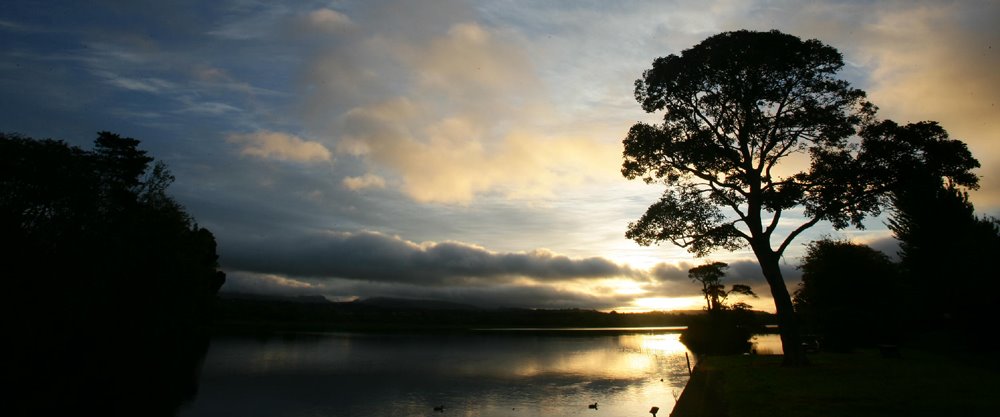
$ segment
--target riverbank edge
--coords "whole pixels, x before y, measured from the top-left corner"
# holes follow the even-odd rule
[[[712,368],[705,363],[709,358],[704,358],[699,360],[693,370],[689,380],[671,411],[670,417],[726,417],[726,408],[722,393],[723,373],[716,369]]]
[[[871,417],[891,415],[924,416],[963,415],[995,415],[995,394],[1000,387],[1000,357],[993,351],[904,349],[900,351],[887,352],[877,349],[859,349],[851,352],[824,352],[810,356],[811,364],[803,368],[789,368],[781,366],[781,355],[755,355],[708,357],[700,359],[672,412],[671,417],[727,417],[836,416]]]

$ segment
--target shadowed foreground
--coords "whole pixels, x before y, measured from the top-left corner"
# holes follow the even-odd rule
[[[991,415],[995,409],[995,393],[1000,384],[996,358],[985,364],[983,358],[957,357],[905,350],[900,358],[882,358],[877,351],[858,351],[850,354],[823,353],[810,357],[811,365],[804,368],[781,367],[781,356],[742,356],[710,357],[700,362],[671,415],[675,417],[826,416],[914,416]]]

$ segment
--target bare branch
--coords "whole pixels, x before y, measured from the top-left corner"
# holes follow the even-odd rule
[[[765,236],[770,237],[770,236],[776,228],[779,222],[781,215],[782,211],[780,207],[776,209],[771,221],[764,233]]]
[[[820,219],[819,217],[814,217],[809,221],[801,225],[790,233],[779,247],[775,253],[777,256],[781,256],[787,247],[800,233],[818,223]]]

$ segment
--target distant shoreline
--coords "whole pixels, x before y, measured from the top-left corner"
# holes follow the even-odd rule
[[[592,332],[620,331],[683,331],[690,323],[704,316],[704,311],[623,313],[578,309],[488,309],[429,301],[380,299],[373,302],[360,301],[348,302],[326,302],[313,298],[294,299],[234,298],[220,297],[215,303],[214,328],[217,333],[246,332],[346,331],[367,332],[397,331],[414,332],[522,331],[527,332],[553,331]],[[754,312],[759,326],[763,327],[774,322],[774,315],[762,312]]]

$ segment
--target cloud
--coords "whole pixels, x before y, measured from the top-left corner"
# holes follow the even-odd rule
[[[886,255],[894,262],[900,262],[900,256],[899,256],[901,249],[900,242],[895,237],[890,235],[891,236],[880,236],[867,239],[862,239],[854,242],[866,245]]]
[[[263,274],[240,271],[227,272],[224,291],[234,293],[266,294],[291,296],[304,295],[313,295],[324,290],[322,286],[273,274]]]
[[[111,74],[106,74],[108,83],[115,86],[128,90],[152,93],[158,93],[166,89],[175,88],[174,84],[168,81],[156,78],[149,78],[141,79],[122,77]]]
[[[406,195],[420,202],[468,203],[481,194],[494,193],[509,197],[533,197],[549,195],[556,188],[618,177],[618,143],[559,133],[544,125],[556,112],[518,36],[474,23],[453,24],[445,33],[425,38],[396,38],[380,35],[358,38],[317,58],[308,72],[308,84],[319,88],[309,100],[308,112],[328,124],[324,109],[343,108],[324,129],[337,143],[336,152],[361,159],[372,168],[400,179],[396,183]],[[386,80],[393,80],[394,88],[387,88]]]
[[[332,278],[391,283],[406,283],[430,286],[456,285],[471,286],[487,286],[519,282],[527,284],[592,279],[639,276],[638,272],[599,257],[573,259],[544,250],[519,253],[496,253],[477,246],[457,242],[415,243],[400,238],[373,232],[331,232],[294,238],[263,239],[257,240],[247,239],[230,244],[221,261],[226,269],[299,277]]]
[[[682,263],[676,265],[663,263],[657,265],[649,272],[655,280],[655,284],[648,287],[649,291],[654,295],[674,297],[701,296],[701,284],[693,281],[688,276],[688,270],[696,266],[711,261],[704,261],[696,264]],[[769,307],[773,305],[770,296],[770,288],[757,262],[747,260],[727,261],[729,266],[726,272],[726,276],[720,281],[728,287],[734,284],[740,284],[749,285],[762,300],[750,303]],[[791,294],[801,280],[801,274],[796,265],[781,264],[780,268],[785,282]]]
[[[245,155],[268,159],[303,162],[331,161],[331,153],[325,146],[318,142],[308,141],[293,135],[265,130],[247,134],[232,134],[227,137],[228,142],[244,145],[241,153]]]
[[[905,8],[899,7],[879,12],[878,19],[868,28],[869,40],[858,48],[873,70],[869,93],[885,115],[901,122],[924,120],[937,120],[955,137],[968,143],[975,156],[987,167],[1000,165],[1000,157],[994,152],[996,139],[1000,136],[1000,80],[1000,32],[996,28],[995,16],[1000,16],[1000,3],[987,1],[954,3],[922,2]],[[994,207],[1000,206],[1000,179],[995,176],[983,176],[983,190],[971,196],[974,201]]]
[[[332,32],[337,32],[352,28],[354,24],[349,17],[335,10],[323,8],[312,11],[309,13],[306,19],[309,25],[320,30]]]
[[[337,147],[339,152],[358,156],[401,177],[403,191],[416,200],[423,202],[468,202],[481,192],[498,191],[509,197],[545,196],[555,186],[581,183],[585,178],[605,178],[617,175],[617,146],[584,140],[538,136],[528,133],[511,132],[501,138],[489,137],[489,127],[474,123],[474,118],[458,115],[439,119],[426,113],[425,107],[409,99],[401,98],[368,107],[350,110],[345,117],[345,133]]]
[[[217,116],[225,113],[234,112],[240,112],[240,109],[229,104],[217,102],[191,102],[185,107],[177,111],[179,113],[197,113]]]
[[[996,28],[996,16],[1000,15],[1000,3],[989,0],[973,0],[958,2],[943,2],[931,0],[897,0],[874,2],[812,2],[806,5],[791,1],[770,3],[755,12],[755,18],[748,23],[745,16],[733,16],[729,26],[755,26],[759,29],[777,28],[807,38],[816,38],[839,49],[848,63],[843,75],[858,87],[867,91],[871,101],[879,107],[880,116],[903,123],[936,119],[954,137],[965,141],[983,166],[981,190],[970,195],[980,210],[996,210],[1000,205],[1000,177],[989,169],[1000,164],[1000,154],[994,151],[994,142],[1000,134],[1000,74],[995,69],[1000,67],[1000,33]]]
[[[345,177],[342,182],[344,186],[351,190],[355,191],[367,188],[384,188],[386,185],[385,181],[382,177],[372,174],[365,174],[364,176],[352,177]]]
[[[542,249],[513,253],[494,252],[478,246],[459,242],[417,243],[375,232],[326,232],[296,237],[270,238],[243,238],[226,243],[220,262],[231,278],[224,291],[290,295],[321,294],[332,299],[347,300],[355,298],[390,297],[452,301],[486,307],[561,308],[610,309],[630,303],[638,294],[617,291],[614,284],[624,281],[646,282],[646,274],[600,257],[571,258]]]
[[[244,10],[235,10],[235,13],[227,13],[218,26],[207,31],[208,35],[228,40],[245,41],[263,39],[274,35],[282,24],[287,24],[290,11],[289,7],[279,2],[267,2],[254,5],[257,7],[248,7]]]
[[[383,297],[448,301],[485,308],[546,308],[551,309],[568,308],[611,309],[630,302],[632,297],[613,294],[594,294],[570,288],[541,285],[500,284],[484,287],[442,286],[426,286],[403,283],[392,283],[350,280],[332,278],[319,280],[306,280],[289,278],[278,275],[237,271],[228,273],[222,292],[283,295],[287,296],[322,295],[332,300],[345,301]]]

